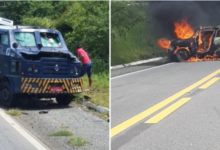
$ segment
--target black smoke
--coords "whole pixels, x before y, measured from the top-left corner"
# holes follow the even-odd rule
[[[215,26],[220,25],[220,1],[162,1],[158,2],[149,2],[149,9],[153,17],[152,17],[158,26],[156,30],[160,32],[157,36],[159,36],[170,37],[175,38],[174,29],[174,22],[180,22],[180,20],[185,19],[187,18],[188,22],[192,27],[195,31],[200,25],[203,26]]]

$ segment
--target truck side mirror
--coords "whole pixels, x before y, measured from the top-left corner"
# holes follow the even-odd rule
[[[38,48],[41,48],[42,46],[42,44],[41,43],[37,43]]]
[[[12,44],[13,48],[15,48],[15,50],[18,46],[18,42],[17,44],[16,42]]]

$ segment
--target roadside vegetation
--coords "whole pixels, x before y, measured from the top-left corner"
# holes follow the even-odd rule
[[[49,135],[52,136],[72,136],[73,134],[73,132],[71,131],[62,129],[62,130],[57,131]]]
[[[6,111],[6,113],[12,116],[21,116],[21,112],[18,110],[13,109],[11,110]]]
[[[93,63],[93,85],[91,91],[88,93],[82,93],[91,96],[93,102],[99,105],[107,107],[109,106],[109,40],[109,1],[7,1],[3,2],[0,2],[0,16],[9,19],[14,20],[14,24],[18,25],[35,26],[60,30],[70,51],[76,54],[76,47],[78,43],[81,43],[84,48],[88,53]],[[84,88],[88,88],[88,80],[86,74],[84,78]]]
[[[109,75],[104,73],[99,73],[101,74],[96,75],[98,74],[93,75],[93,84],[91,89],[89,89],[89,86],[87,75],[83,77],[84,85],[84,89],[88,89],[90,90],[84,93],[84,94],[90,97],[91,98],[91,102],[95,103],[96,105],[105,107],[109,108]]]
[[[69,141],[68,139],[68,144],[73,147],[84,146],[87,144],[87,141],[81,137],[76,137],[72,136],[75,134],[73,132],[67,129],[62,129],[60,130],[50,134],[50,136],[60,137],[61,136],[70,136]]]
[[[92,75],[92,79],[93,81],[92,86],[93,87],[89,88],[89,84],[87,75],[84,76],[83,79],[84,92],[76,95],[76,98],[73,100],[76,101],[78,103],[82,103],[83,100],[91,101],[93,103],[99,106],[101,106],[109,108],[109,75],[105,73],[101,73],[97,75],[97,74]]]
[[[154,34],[152,34],[152,30],[156,28],[156,24],[152,18],[151,13],[149,10],[149,2],[116,1],[112,1],[111,11],[112,13],[111,17],[112,23],[112,29],[111,33],[112,37],[111,48],[112,46],[111,53],[111,66],[117,65],[150,58],[157,57],[166,52],[157,49],[156,43],[156,39]]]
[[[69,139],[68,144],[73,147],[85,146],[87,143],[87,141],[81,137],[73,137]]]

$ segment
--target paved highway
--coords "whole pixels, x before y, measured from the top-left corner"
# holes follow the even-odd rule
[[[172,63],[144,70],[136,73],[111,78],[111,149],[114,150],[195,150],[216,150],[220,149],[220,75],[220,62],[216,61],[210,62]]]
[[[25,130],[10,117],[0,108],[0,150],[45,150],[49,149],[44,146],[42,146],[42,143],[40,143],[34,138]]]

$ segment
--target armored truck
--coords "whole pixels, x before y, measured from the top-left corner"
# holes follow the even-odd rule
[[[43,98],[56,98],[57,103],[61,105],[69,105],[75,94],[82,92],[83,88],[83,82],[80,76],[81,62],[69,51],[61,34],[60,31],[30,26],[25,26],[13,25],[13,21],[5,18],[0,18],[0,103],[7,107],[14,105],[20,100],[26,100],[32,97]]]

